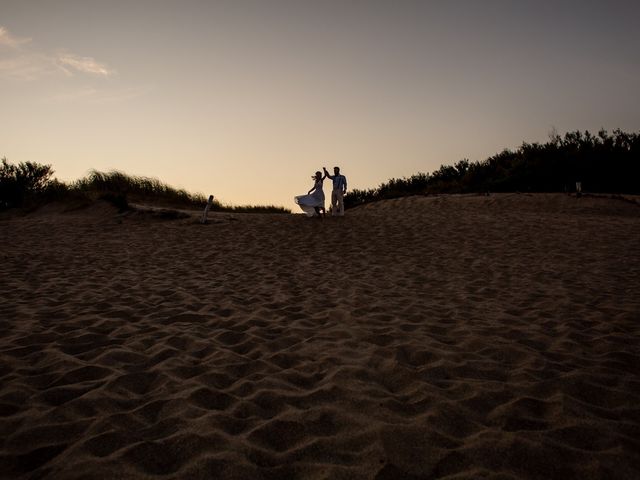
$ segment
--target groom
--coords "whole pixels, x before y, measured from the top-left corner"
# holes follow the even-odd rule
[[[340,216],[344,216],[344,202],[343,198],[347,189],[347,181],[345,176],[340,174],[340,167],[334,167],[334,174],[332,177],[324,166],[323,168],[325,175],[333,181],[333,188],[331,196],[331,208],[333,216],[339,215]]]

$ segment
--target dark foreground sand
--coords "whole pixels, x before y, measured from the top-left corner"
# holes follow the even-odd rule
[[[122,217],[105,204],[69,212],[59,205],[24,216],[0,215],[0,477],[7,478],[98,479],[127,478],[348,479],[489,478],[640,479],[640,206],[620,200],[549,195],[498,195],[490,197],[416,197],[377,203],[348,212],[346,218],[321,221],[294,216],[214,214],[209,225],[197,225],[195,218],[164,220],[140,213]]]

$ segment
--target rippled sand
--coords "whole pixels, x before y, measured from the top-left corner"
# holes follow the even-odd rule
[[[489,197],[415,197],[382,202],[348,211],[345,218],[310,219],[296,215],[212,215],[210,225],[198,225],[196,216],[172,221],[141,213],[120,216],[106,204],[65,212],[63,207],[48,207],[25,216],[2,214],[0,226],[0,478],[109,479],[113,478],[356,479],[480,478],[640,479],[640,205],[616,199],[567,197],[562,195],[496,195]]]

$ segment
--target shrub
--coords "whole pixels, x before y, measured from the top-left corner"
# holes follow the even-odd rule
[[[40,195],[45,192],[50,182],[53,171],[50,165],[41,165],[31,162],[24,162],[17,165],[13,165],[8,163],[6,158],[3,158],[0,167],[0,209],[23,206],[26,202],[30,202]]]

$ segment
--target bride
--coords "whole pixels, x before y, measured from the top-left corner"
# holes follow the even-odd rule
[[[294,200],[306,214],[308,216],[312,216],[317,215],[319,218],[322,210],[322,216],[326,215],[324,204],[325,198],[323,190],[323,181],[327,176],[323,177],[321,172],[318,170],[312,178],[314,181],[314,186],[309,191],[307,195],[296,196]]]

